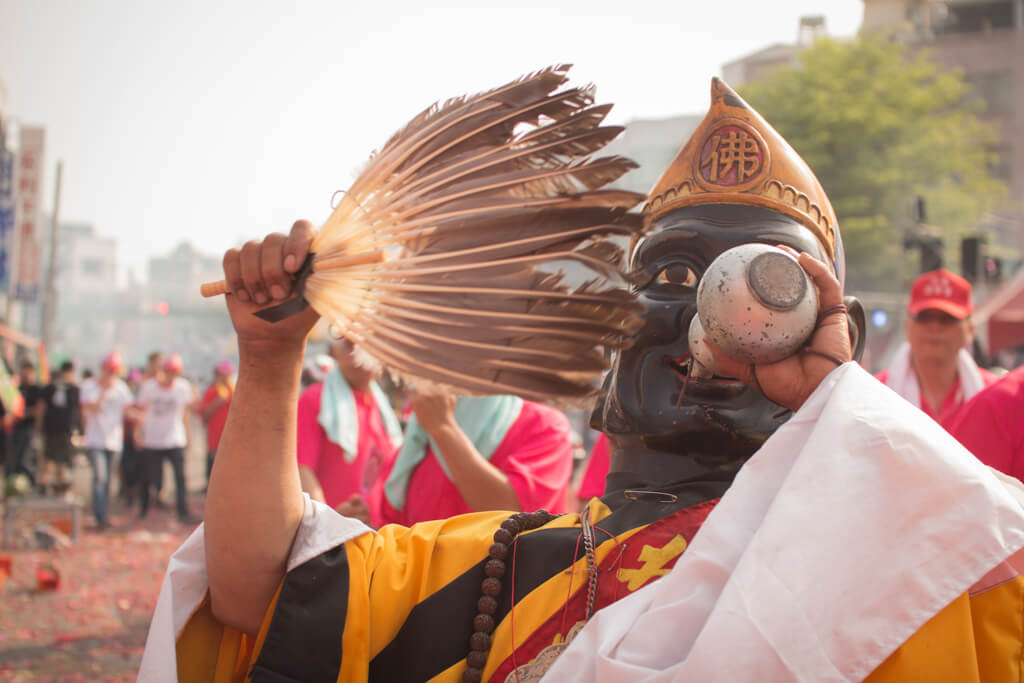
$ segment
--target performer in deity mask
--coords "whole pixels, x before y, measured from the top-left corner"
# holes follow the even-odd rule
[[[844,259],[837,221],[819,182],[783,138],[721,81],[714,80],[710,113],[655,187],[644,210],[650,233],[635,246],[632,264],[647,275],[636,291],[647,320],[633,347],[617,356],[592,422],[608,435],[612,456],[605,495],[577,515],[478,513],[408,527],[388,526],[375,532],[301,496],[294,466],[294,423],[303,345],[314,313],[269,326],[251,315],[256,306],[228,297],[240,347],[240,383],[209,488],[205,525],[173,556],[147,645],[140,680],[244,680],[515,681],[537,680],[551,664],[550,680],[660,680],[686,665],[686,680],[1009,680],[1020,675],[1023,581],[1016,575],[1012,557],[1024,543],[1024,517],[1014,494],[940,430],[850,361],[862,347],[864,320],[859,304],[842,296]],[[747,242],[791,247],[820,294],[819,321],[803,352],[774,364],[752,366],[718,355],[717,378],[688,377],[688,329],[696,310],[696,284],[712,258]],[[279,238],[225,259],[227,281],[263,288],[255,258],[282,274],[285,255],[302,260],[311,235],[309,223],[298,223],[283,248]]]

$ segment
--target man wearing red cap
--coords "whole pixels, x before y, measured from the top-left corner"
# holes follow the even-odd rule
[[[943,268],[922,274],[915,281],[912,287],[905,330],[907,341],[897,352],[890,367],[877,375],[878,379],[948,429],[962,406],[983,388],[996,380],[993,374],[977,366],[967,349],[973,341],[973,326],[969,318],[972,311],[971,286],[965,279]]]
[[[133,403],[133,396],[127,385],[118,376],[123,369],[119,354],[115,350],[103,359],[99,378],[83,381],[81,388],[81,408],[85,422],[84,445],[93,471],[92,486],[93,513],[100,530],[109,527],[108,508],[111,471],[123,445],[123,426],[125,409]]]
[[[183,366],[180,356],[171,353],[164,361],[160,378],[147,380],[140,389],[136,404],[145,412],[142,418],[140,443],[143,451],[143,469],[140,517],[146,517],[149,507],[149,490],[157,471],[162,468],[164,459],[169,460],[174,470],[177,513],[180,520],[186,523],[193,522],[186,505],[184,462],[184,453],[190,441],[190,411],[195,398],[191,384],[180,376]]]

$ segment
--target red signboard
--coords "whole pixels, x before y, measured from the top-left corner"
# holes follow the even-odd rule
[[[15,172],[16,181],[14,190],[16,211],[15,216],[16,272],[15,294],[17,298],[25,300],[36,300],[40,285],[40,252],[42,188],[44,160],[44,130],[39,127],[26,127],[21,128],[20,143]]]

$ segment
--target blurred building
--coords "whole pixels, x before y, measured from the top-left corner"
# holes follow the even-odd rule
[[[990,174],[1010,187],[1010,203],[994,214],[982,230],[995,250],[997,245],[1012,246],[1016,252],[1024,249],[1024,0],[863,0],[864,8],[861,30],[885,33],[895,38],[928,50],[929,56],[942,66],[961,71],[967,83],[973,87],[973,96],[985,103],[985,113],[980,117],[992,123],[999,133],[999,141],[992,150],[994,160],[990,167]],[[827,34],[824,18],[806,15],[799,20],[796,43],[770,45],[724,65],[722,77],[734,87],[758,78],[774,68],[796,64],[799,50]]]
[[[166,255],[149,258],[147,281],[137,317],[125,325],[122,334],[136,351],[133,357],[141,360],[149,351],[157,350],[167,353],[180,353],[185,364],[185,374],[195,379],[209,379],[215,364],[223,358],[236,356],[235,342],[230,320],[225,313],[222,297],[203,299],[198,292],[202,283],[223,279],[222,259],[201,252],[189,243],[183,241]]]
[[[98,302],[101,306],[104,299],[112,298],[117,282],[116,259],[116,242],[115,238],[98,235],[90,223],[62,223],[59,227],[56,269],[56,285],[65,303],[71,305],[86,301],[95,306]]]
[[[981,118],[992,123],[999,133],[999,142],[992,150],[995,159],[990,168],[992,176],[1007,183],[1010,189],[1012,205],[1001,210],[985,228],[990,242],[1024,249],[1024,107],[1024,0],[865,0],[862,30],[888,33],[911,44],[925,48],[933,60],[948,68],[961,70],[966,81],[973,86],[974,97],[984,102],[985,112]]]
[[[116,276],[116,239],[98,234],[91,223],[68,221],[58,225],[56,258],[54,264],[56,308],[53,332],[49,347],[51,360],[73,359],[79,362],[97,359],[104,353],[103,346],[111,342],[115,334],[113,320],[117,306],[118,292]],[[42,263],[49,264],[50,239],[43,240]],[[49,234],[52,218],[45,216],[43,224]]]
[[[3,104],[3,84],[0,80],[0,296],[4,300],[3,315],[10,313],[7,301],[11,268],[13,261],[12,245],[15,220],[14,171],[15,152],[8,146],[8,124],[4,117]]]
[[[235,355],[231,326],[220,301],[203,300],[198,294],[199,282],[219,278],[221,270],[218,259],[204,255],[188,244],[179,245],[170,254],[149,259],[149,282],[136,282],[132,276],[122,286],[117,279],[116,239],[98,234],[90,223],[66,222],[59,225],[56,267],[56,320],[49,350],[51,362],[72,358],[80,368],[96,369],[102,357],[113,349],[118,350],[129,365],[140,366],[150,351],[180,352],[186,364],[186,374],[205,378],[217,360]]]
[[[148,264],[148,292],[150,300],[158,307],[161,303],[179,308],[183,306],[190,309],[205,304],[211,304],[198,296],[199,286],[205,282],[220,280],[223,276],[220,258],[203,254],[187,242],[182,242],[171,251],[168,255],[150,258]]]
[[[799,17],[796,43],[790,44],[780,43],[765,47],[722,66],[722,77],[731,86],[735,88],[747,82],[755,80],[775,68],[782,66],[794,66],[799,64],[797,57],[799,50],[811,46],[814,41],[827,36],[825,17],[818,15]]]

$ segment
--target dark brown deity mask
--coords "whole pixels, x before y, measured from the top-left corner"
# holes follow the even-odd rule
[[[700,460],[704,467],[728,467],[741,465],[789,415],[788,411],[738,381],[717,377],[708,381],[686,377],[690,352],[687,335],[691,319],[697,313],[696,286],[708,265],[722,252],[744,243],[784,244],[824,260],[828,258],[816,237],[800,223],[778,213],[757,207],[726,205],[709,205],[683,208],[661,217],[633,252],[632,267],[649,277],[636,291],[645,309],[645,325],[633,347],[618,354],[606,383],[607,393],[596,409],[591,423],[608,434],[619,451],[641,450],[689,456]]]

